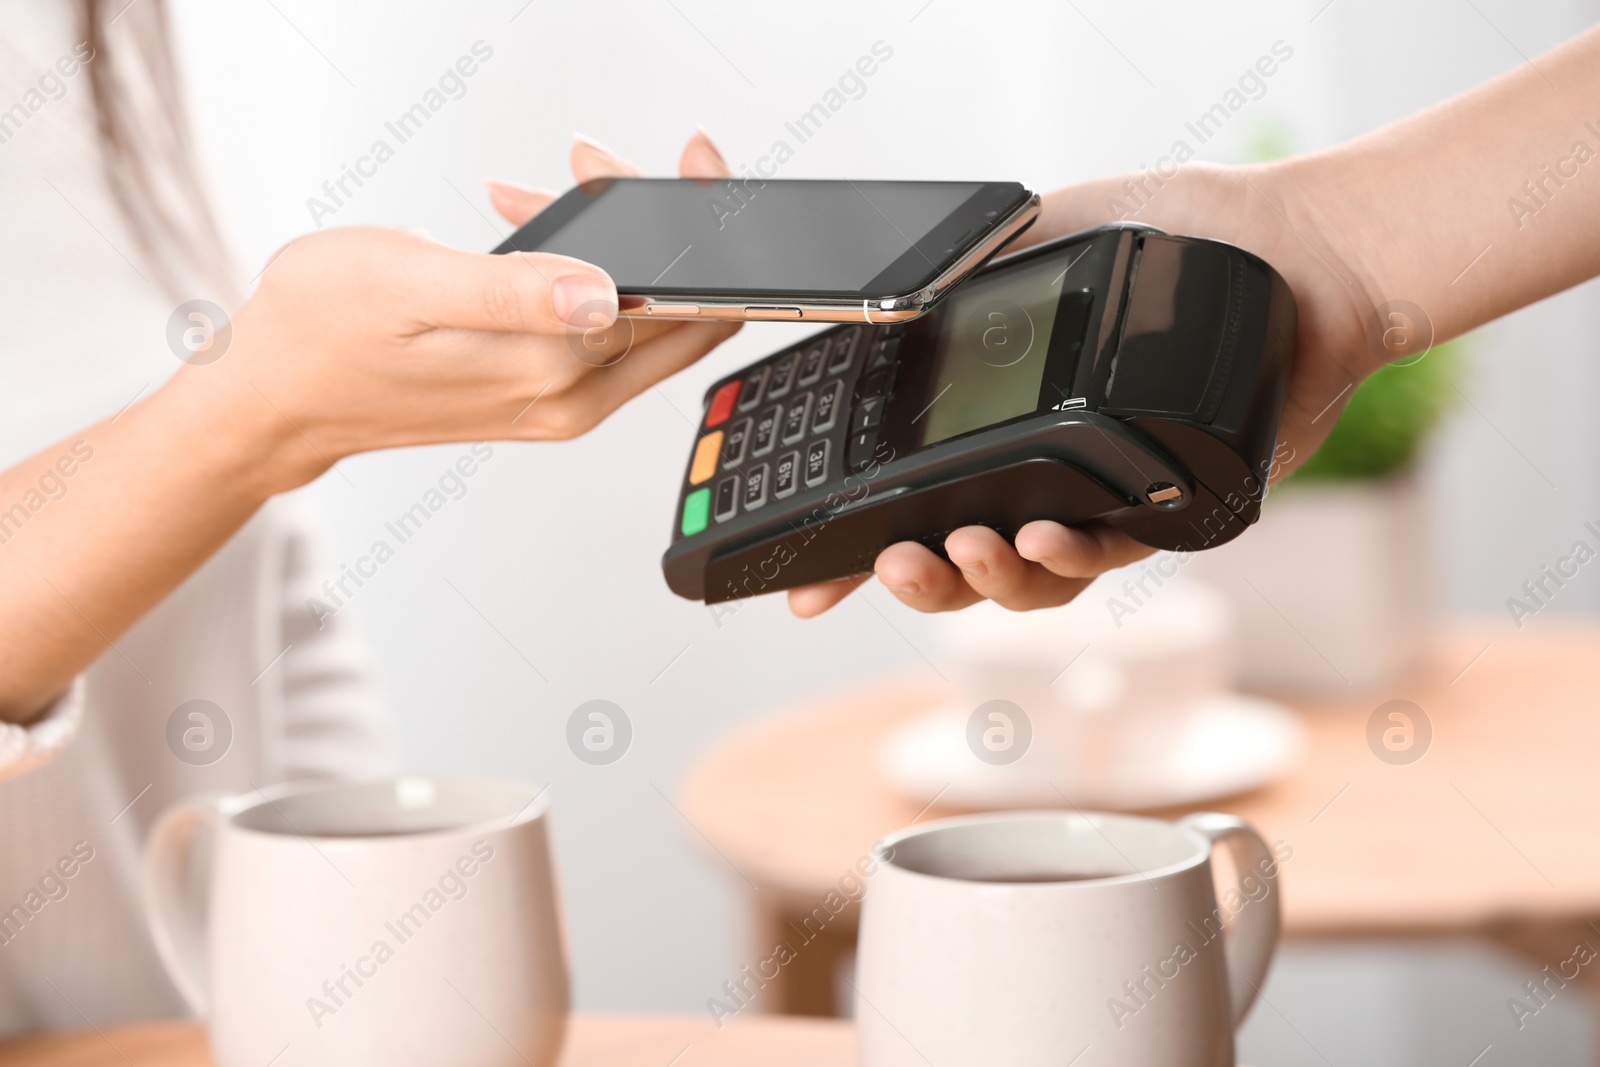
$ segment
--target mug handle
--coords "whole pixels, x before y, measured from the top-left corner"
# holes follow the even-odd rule
[[[1224,949],[1234,1027],[1238,1026],[1254,1002],[1275,951],[1281,927],[1280,898],[1277,888],[1277,861],[1257,831],[1244,820],[1232,815],[1208,812],[1192,814],[1180,820],[1180,824],[1201,834],[1210,840],[1213,850],[1220,845],[1229,849],[1240,878],[1253,874],[1266,884],[1266,892],[1260,900],[1252,900],[1229,920]]]
[[[143,904],[147,924],[166,971],[191,1010],[202,1019],[207,1014],[205,933],[201,919],[204,914],[203,902],[188,872],[197,836],[202,827],[214,831],[217,814],[215,802],[186,801],[168,809],[158,819],[147,838],[143,867]]]

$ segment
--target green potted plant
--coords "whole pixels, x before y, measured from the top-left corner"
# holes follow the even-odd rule
[[[1296,471],[1285,485],[1302,486],[1315,483],[1383,481],[1409,470],[1429,435],[1458,396],[1455,385],[1461,359],[1461,340],[1436,346],[1421,358],[1382,368],[1355,390],[1345,411],[1320,449]]]

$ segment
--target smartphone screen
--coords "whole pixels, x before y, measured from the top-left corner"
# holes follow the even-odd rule
[[[586,183],[569,192],[505,243],[500,250],[539,251],[574,256],[604,268],[624,293],[753,294],[857,298],[915,291],[987,234],[1030,195],[1016,183],[815,180],[763,180],[753,178],[710,181],[675,179],[612,179]]]

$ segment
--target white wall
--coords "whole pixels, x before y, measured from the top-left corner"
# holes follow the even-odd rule
[[[1267,92],[1204,149],[1207,159],[1237,159],[1263,124],[1285,122],[1301,148],[1322,146],[1460,90],[1569,35],[1595,14],[1595,3],[1430,0],[1402,5],[1364,0],[1117,4],[1109,0],[770,4],[685,0],[571,4],[518,0],[440,6],[411,0],[214,5],[190,1],[177,6],[208,163],[249,274],[277,244],[312,225],[306,202],[480,38],[495,53],[454,100],[332,220],[424,226],[449,243],[486,250],[500,239],[478,179],[497,175],[562,189],[569,133],[582,130],[664,174],[697,121],[710,128],[734,164],[753,160],[877,40],[895,55],[783,172],[788,176],[1020,178],[1042,189],[1151,161],[1278,39],[1296,50]],[[730,727],[782,703],[892,670],[919,669],[920,622],[870,586],[865,592],[893,623],[858,601],[809,624],[789,619],[779,603],[756,603],[718,630],[703,609],[672,598],[658,575],[692,416],[707,382],[795,336],[787,327],[757,326],[578,443],[501,446],[467,492],[365,586],[351,607],[376,647],[415,768],[499,772],[553,783],[581,1007],[698,1010],[736,964],[738,885],[666,802],[696,751]],[[1591,288],[1488,330],[1470,392],[1488,420],[1458,417],[1432,466],[1452,607],[1492,611],[1587,517],[1598,516],[1590,350],[1600,332]],[[312,489],[328,520],[332,559],[351,560],[436,478],[459,447],[358,457]],[[635,749],[611,768],[586,767],[564,748],[563,723],[576,704],[600,696],[621,703],[636,723]],[[1561,488],[1536,482],[1496,427]],[[1577,588],[1563,607],[1594,609],[1600,590]]]

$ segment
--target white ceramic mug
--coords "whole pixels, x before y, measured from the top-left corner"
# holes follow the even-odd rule
[[[219,801],[182,804],[165,812],[150,834],[144,872],[146,913],[154,939],[174,983],[207,1026],[218,1067],[379,1067],[468,1063],[478,1067],[549,1067],[559,1055],[569,1003],[565,942],[550,846],[546,803],[535,788],[496,780],[410,777],[362,784],[289,784]]]
[[[1230,815],[1198,814],[1174,823],[1122,815],[1045,812],[1013,812],[953,818],[902,831],[878,845],[880,865],[864,899],[859,945],[856,1012],[863,1067],[960,1067],[981,1063],[1030,1067],[1234,1067],[1233,1033],[1252,1003],[1275,950],[1279,929],[1278,865],[1281,860],[1246,823]],[[1228,848],[1239,876],[1236,890],[1223,896],[1237,908],[1220,908],[1213,882],[1211,853],[1218,845]]]

